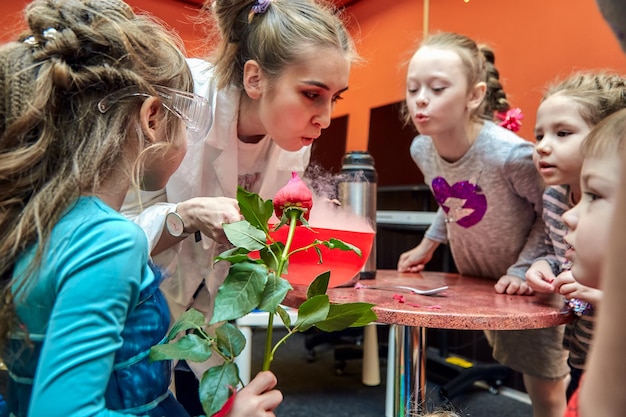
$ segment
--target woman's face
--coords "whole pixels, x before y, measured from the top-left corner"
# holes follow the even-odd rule
[[[276,144],[287,151],[296,151],[313,143],[321,134],[322,130],[330,125],[332,112],[337,101],[341,99],[341,94],[347,90],[351,63],[340,51],[329,48],[306,55],[305,59],[294,65],[287,67],[277,79],[269,83],[258,100],[258,128],[273,139]]]

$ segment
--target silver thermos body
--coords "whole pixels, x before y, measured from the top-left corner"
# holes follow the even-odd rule
[[[338,184],[338,200],[353,213],[367,219],[375,232],[376,230],[377,184],[377,175],[374,164],[374,160],[368,152],[362,151],[353,151],[347,153],[344,157],[342,163],[342,167]],[[375,236],[370,254],[368,258],[360,272],[360,279],[374,279],[376,275],[376,236]]]

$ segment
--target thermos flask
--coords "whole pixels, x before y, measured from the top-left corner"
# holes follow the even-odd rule
[[[340,179],[338,183],[338,199],[344,207],[347,207],[351,212],[368,220],[375,232],[376,230],[376,221],[377,175],[374,164],[374,159],[368,152],[362,151],[353,151],[348,153],[343,157]],[[360,272],[360,279],[374,279],[376,275],[376,237],[374,237],[373,245],[369,256]]]

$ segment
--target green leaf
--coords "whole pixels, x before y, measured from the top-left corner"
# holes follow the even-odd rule
[[[264,265],[251,262],[245,262],[231,265],[229,272],[224,282],[220,287],[217,294],[211,324],[219,322],[237,319],[244,316],[257,307],[261,300],[261,296],[266,285],[268,278],[269,272]]]
[[[278,230],[285,225],[291,224],[292,220],[298,222],[298,224],[301,224],[312,232],[317,233],[314,229],[311,228],[308,222],[304,216],[308,212],[304,208],[296,206],[290,206],[285,208],[278,224],[274,226],[273,231],[277,231]]]
[[[323,321],[318,323],[314,326],[323,331],[330,332],[343,330],[349,327],[361,327],[377,319],[372,310],[373,304],[356,302],[358,303],[336,304],[331,304],[327,318]]]
[[[328,296],[324,294],[315,296],[302,303],[298,309],[298,317],[295,326],[298,331],[302,332],[308,330],[317,323],[325,320],[330,309],[330,304]]]
[[[250,260],[248,255],[250,251],[244,248],[235,247],[227,250],[218,255],[214,260],[214,262],[222,261],[226,261],[232,264],[243,262]]]
[[[229,241],[235,246],[247,249],[249,251],[260,250],[266,246],[267,237],[266,233],[253,226],[246,220],[241,221],[228,224],[223,224],[224,233],[225,233]]]
[[[273,231],[277,231],[278,230],[285,225],[289,224],[290,220],[291,219],[287,216],[285,210],[282,215],[278,224],[274,226]]]
[[[351,251],[355,252],[358,256],[362,256],[361,250],[357,247],[351,244],[345,242],[339,239],[332,238],[327,241],[316,241],[316,243],[320,243],[324,245],[330,249],[338,249],[346,251]]]
[[[226,322],[217,328],[215,332],[218,349],[228,357],[233,358],[239,355],[243,350],[246,343],[246,339],[240,330],[235,326],[228,322]]]
[[[349,327],[362,327],[377,320],[377,317],[374,311],[370,310],[366,312],[356,321]]]
[[[237,366],[234,363],[228,362],[222,365],[213,367],[204,373],[200,381],[199,388],[199,394],[201,403],[204,411],[207,416],[211,416],[222,409],[232,392],[235,392],[239,381]]]
[[[204,314],[194,308],[190,308],[181,315],[174,324],[169,332],[166,340],[168,341],[174,339],[178,333],[192,329],[202,329],[205,325],[205,318]]]
[[[270,273],[258,307],[261,310],[273,313],[275,312],[277,307],[284,299],[288,291],[294,289],[289,282],[283,278],[277,277],[274,273]]]
[[[237,194],[237,199],[241,213],[248,222],[254,227],[263,231],[266,235],[269,233],[268,222],[273,213],[273,205],[272,200],[263,201],[257,194],[251,193],[239,186],[238,185]]]
[[[276,307],[276,311],[280,317],[283,323],[287,328],[291,328],[292,324],[291,322],[291,318],[288,312],[280,305]]]
[[[284,243],[276,241],[278,242],[274,242],[260,250],[260,258],[270,270],[276,271],[278,267],[278,263],[282,255],[284,248]]]
[[[152,346],[149,355],[151,361],[175,359],[182,360],[187,360],[195,362],[203,362],[209,359],[212,355],[211,342],[206,339],[193,334],[188,334],[173,342]]]
[[[326,294],[330,278],[330,270],[317,276],[313,282],[308,286],[306,298],[309,299],[317,295]]]
[[[322,264],[323,262],[322,255],[321,251],[318,246],[314,246],[314,248],[318,256],[318,264]]]

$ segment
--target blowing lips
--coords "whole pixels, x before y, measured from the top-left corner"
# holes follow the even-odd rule
[[[319,136],[315,137],[301,137],[301,140],[304,146],[307,146],[312,144]]]
[[[428,115],[424,113],[418,113],[414,115],[414,118],[415,122],[421,124],[426,122],[430,119]]]

